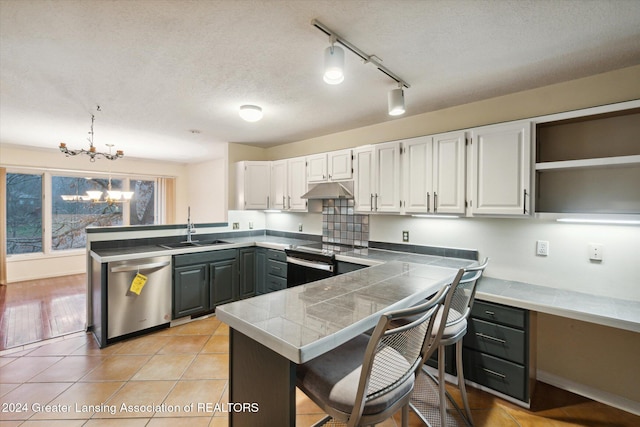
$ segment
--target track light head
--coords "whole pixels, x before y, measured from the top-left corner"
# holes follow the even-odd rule
[[[344,51],[341,47],[333,45],[325,48],[324,61],[324,74],[323,78],[326,83],[334,85],[342,83],[344,80]]]
[[[394,116],[401,115],[405,113],[404,97],[404,92],[402,87],[398,87],[400,88],[390,90],[388,94],[388,115]]]

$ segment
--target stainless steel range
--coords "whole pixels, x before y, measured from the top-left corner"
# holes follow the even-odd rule
[[[285,250],[287,257],[287,286],[288,288],[334,276],[336,273],[336,261],[335,252],[307,246],[302,247],[295,247]]]

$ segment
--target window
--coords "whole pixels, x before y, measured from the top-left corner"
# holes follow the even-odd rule
[[[157,187],[164,181],[160,178],[130,178],[121,176],[116,178],[82,176],[80,172],[61,175],[51,171],[33,172],[27,169],[17,168],[7,172],[6,198],[7,216],[6,221],[7,239],[7,255],[15,255],[37,253],[45,255],[60,251],[86,248],[86,226],[110,226],[159,224],[162,220],[164,211],[160,202],[164,193]],[[103,196],[100,201],[90,200],[87,191],[99,191],[105,195],[110,185],[113,190],[128,190],[134,192],[132,200],[128,202],[107,202]]]
[[[123,203],[108,203],[104,201],[91,201],[86,198],[86,191],[96,191],[105,192],[109,187],[109,179],[104,179],[58,176],[52,176],[52,221],[51,240],[52,250],[61,250],[82,248],[86,247],[86,238],[85,227],[90,226],[111,226],[123,224]],[[122,180],[111,180],[113,190],[122,188]]]
[[[7,216],[7,254],[13,254],[35,253],[43,251],[42,228],[42,175],[15,173],[7,173],[7,198],[6,202]]]
[[[156,182],[147,180],[131,180],[130,185],[130,191],[134,191],[134,195],[130,204],[130,225],[144,225],[156,223],[156,198],[155,196]]]

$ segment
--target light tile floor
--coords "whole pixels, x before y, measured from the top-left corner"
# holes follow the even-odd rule
[[[193,427],[206,426],[222,427],[228,424],[227,413],[213,410],[215,404],[228,402],[228,326],[211,317],[99,349],[92,336],[83,333],[71,335],[52,343],[1,352],[0,362],[0,427],[19,426],[89,426],[149,426]],[[483,392],[469,389],[470,401],[476,426],[640,426],[639,417],[557,389],[539,382],[533,410],[526,410]],[[299,391],[296,398],[297,426],[309,426],[323,416],[322,411]],[[381,427],[395,427],[401,424],[397,413],[395,418],[383,423]],[[411,413],[409,426],[416,427],[423,424]]]

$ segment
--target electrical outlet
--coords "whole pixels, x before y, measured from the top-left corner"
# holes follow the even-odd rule
[[[303,231],[303,225],[304,224],[300,223],[298,225],[298,231],[301,232]]]
[[[602,261],[603,259],[603,246],[602,244],[590,243],[589,246],[589,259],[593,261]]]
[[[402,231],[402,238],[403,242],[409,242],[409,231]]]
[[[235,230],[239,229],[239,224],[238,222],[234,222],[233,225],[232,229],[233,228]]]
[[[549,254],[549,242],[547,241],[538,240],[536,243],[536,254],[539,256],[548,256]]]
[[[249,221],[248,226],[249,229],[253,229],[253,222],[251,221]]]

